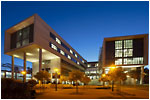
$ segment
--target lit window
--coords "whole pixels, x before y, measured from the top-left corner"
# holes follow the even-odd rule
[[[122,57],[122,50],[115,50],[115,57]]]
[[[96,71],[90,71],[90,73],[96,73]]]
[[[133,56],[133,49],[124,49],[124,57],[128,57]]]
[[[82,63],[84,63],[84,60],[82,60]]]
[[[143,64],[143,57],[136,57],[138,58],[133,58],[133,64]]]
[[[115,49],[122,49],[122,41],[115,41]]]
[[[126,58],[124,59],[124,63],[125,65],[130,64],[143,64],[143,57],[138,57],[134,58]]]
[[[89,63],[87,67],[90,67],[91,65]]]
[[[125,58],[124,60],[124,64],[133,64],[133,59],[131,58]]]
[[[73,52],[70,48],[70,53],[73,54]]]
[[[65,55],[64,51],[60,50],[60,53],[63,55]]]
[[[118,59],[116,60],[115,61],[115,65],[122,65],[122,59]]]
[[[56,42],[60,44],[61,44],[61,41],[57,38],[56,37]]]
[[[57,47],[53,44],[51,44],[51,47],[55,50],[57,51]]]
[[[124,40],[124,48],[133,48],[133,40]]]
[[[68,54],[68,58],[71,59],[71,58]]]
[[[21,42],[17,42],[16,45],[17,48],[21,46]]]
[[[76,53],[75,56],[76,57],[78,57]]]
[[[79,65],[79,62],[76,63]]]

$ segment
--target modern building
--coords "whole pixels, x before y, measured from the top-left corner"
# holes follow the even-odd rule
[[[93,61],[95,62],[87,62],[87,67],[85,71],[86,76],[87,76],[92,80],[88,83],[91,85],[99,85],[100,84],[99,81],[100,75],[100,71],[98,67],[98,61]]]
[[[53,73],[55,73],[55,69],[57,68],[59,74],[67,76],[70,71],[77,69],[81,71],[85,71],[86,66],[87,62],[78,52],[74,49],[60,36],[44,21],[36,14],[34,14],[34,15],[28,18],[13,26],[5,31],[5,46],[4,50],[5,54],[12,56],[12,76],[13,78],[14,70],[14,57],[19,58],[24,60],[24,71],[26,71],[26,61],[32,62],[32,73],[33,77],[38,71],[45,70],[52,74]]]
[[[117,67],[122,67],[124,71],[125,72],[129,72],[131,70],[136,70],[140,69],[141,71],[141,77],[140,81],[141,85],[143,83],[144,71],[144,66],[148,65],[148,34],[142,34],[142,35],[124,36],[118,37],[104,38],[102,49],[100,53],[99,62],[99,66],[102,71],[107,74],[110,68],[115,65]],[[129,75],[128,78],[128,83],[130,83],[129,80]],[[132,80],[131,78],[130,80]]]

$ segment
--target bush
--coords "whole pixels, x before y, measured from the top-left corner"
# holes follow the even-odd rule
[[[28,85],[27,84],[20,81],[7,78],[2,78],[1,81],[1,93],[2,91],[1,98],[4,99],[26,99],[33,98],[31,96],[31,92]]]
[[[29,85],[31,89],[37,84],[36,80],[31,79],[31,80],[28,81],[28,85]]]

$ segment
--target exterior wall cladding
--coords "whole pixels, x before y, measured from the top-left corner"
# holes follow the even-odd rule
[[[12,56],[17,55],[19,56],[17,58],[23,59],[24,58],[23,54],[25,53],[23,52],[30,52],[36,56],[30,57],[32,56],[27,56],[27,61],[30,61],[35,58],[39,60],[39,52],[33,50],[36,49],[42,49],[46,50],[47,54],[44,54],[42,51],[42,61],[44,60],[48,60],[45,58],[49,55],[57,56],[57,58],[59,61],[59,65],[57,65],[60,70],[60,73],[67,75],[68,72],[75,69],[78,69],[84,72],[87,64],[87,61],[75,50],[63,39],[44,21],[36,14],[34,14],[34,15],[13,26],[5,31],[5,49],[4,47],[5,54]],[[33,74],[40,70],[39,67],[40,66],[39,61],[36,62],[33,62]],[[18,38],[18,37],[21,32],[22,34],[20,38]],[[56,67],[56,65],[54,65],[55,62],[53,64],[49,64],[54,66],[52,67]],[[54,68],[50,68],[50,70],[54,70]],[[55,60],[51,60],[52,63]],[[43,66],[42,64],[42,70],[43,68],[44,64]],[[29,26],[29,32],[28,29],[27,29]],[[27,34],[25,33],[28,33],[28,36]]]
[[[101,55],[100,60],[102,60],[102,63],[100,67],[110,67],[112,65],[116,65],[115,63],[116,60],[118,59],[122,59],[121,64],[119,64],[116,66],[121,66],[138,65],[148,65],[148,34],[144,34],[142,35],[126,36],[119,37],[107,38],[104,39]],[[125,43],[123,42],[127,40],[132,40],[131,45],[132,45],[131,50],[132,48],[131,55],[127,56],[124,56],[125,45]],[[124,60],[125,59],[130,59],[137,58],[140,57],[138,58],[142,57],[143,58],[142,63],[132,63],[126,64]],[[120,48],[121,46],[121,49],[120,56],[114,55],[116,54],[116,50],[115,43],[116,41],[120,41],[122,42]]]

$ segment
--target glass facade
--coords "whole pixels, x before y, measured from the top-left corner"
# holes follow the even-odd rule
[[[128,65],[133,64],[143,64],[143,57],[133,57],[133,40],[122,40],[118,41],[115,41],[115,56],[116,60],[115,61],[115,65],[125,65],[130,64]]]
[[[16,32],[11,35],[11,49],[16,48],[27,45],[28,44],[32,42],[33,42],[33,24],[31,25],[26,27]]]

